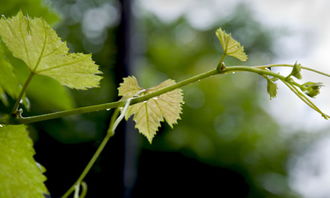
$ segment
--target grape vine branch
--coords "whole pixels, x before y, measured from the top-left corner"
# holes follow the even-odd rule
[[[135,104],[149,99],[160,95],[173,90],[195,82],[204,79],[208,77],[222,74],[226,74],[234,72],[249,72],[256,73],[262,75],[268,75],[286,81],[286,77],[268,70],[265,68],[274,67],[294,67],[294,65],[286,64],[268,64],[270,65],[252,66],[234,66],[226,67],[222,70],[216,69],[211,70],[204,73],[198,74],[187,79],[181,81],[177,83],[161,89],[155,92],[142,96],[132,99],[131,104]],[[77,114],[81,114],[86,113],[121,107],[125,105],[125,100],[118,100],[118,101],[107,103],[87,106],[83,107],[79,107],[74,109],[56,112],[34,116],[25,117],[20,114],[16,116],[3,118],[0,120],[0,124],[28,124],[43,121],[54,119]],[[303,69],[317,73],[325,76],[330,77],[330,75],[313,69],[308,67],[302,67]],[[294,82],[296,85],[298,84]]]

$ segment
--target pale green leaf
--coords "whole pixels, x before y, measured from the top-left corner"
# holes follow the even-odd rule
[[[175,125],[178,119],[180,119],[180,115],[182,111],[183,98],[182,89],[175,89],[175,90],[168,92],[156,97],[154,97],[146,101],[139,103],[130,106],[125,116],[127,119],[134,114],[133,119],[136,123],[136,127],[139,131],[141,133],[146,136],[151,144],[152,140],[161,124],[159,123],[165,120],[172,128],[174,123]],[[120,84],[119,91],[119,95],[128,98],[133,96],[142,89],[139,85],[135,77],[128,77],[124,78],[124,82]],[[168,86],[175,84],[175,81],[169,79],[154,87],[146,90],[143,94],[148,94],[156,91]]]
[[[35,153],[32,145],[32,141],[29,137],[25,125],[16,125],[14,126],[4,126],[0,127],[0,152],[1,150],[0,159],[0,197],[7,198],[44,198],[44,194],[46,194],[47,190],[43,182],[47,179],[42,173],[42,168],[35,161],[33,157]]]
[[[273,82],[273,81],[267,78],[267,91],[270,97],[270,99],[271,99],[277,96],[277,84]]]
[[[124,80],[122,84],[121,82],[119,89],[118,87],[118,95],[121,96],[128,98],[129,98],[133,96],[142,89],[139,85],[135,77],[134,76],[130,76],[123,79]]]
[[[230,56],[234,57],[242,61],[247,61],[248,57],[245,53],[244,50],[244,49],[238,41],[234,40],[230,34],[228,34],[220,28],[216,31],[216,36],[217,36],[224,51],[224,54]]]
[[[44,75],[54,78],[62,84],[72,88],[81,89],[85,89],[99,86],[99,82],[102,77],[95,74],[101,74],[97,66],[92,59],[90,54],[74,53],[69,53],[66,43],[61,41],[54,30],[42,19],[38,18],[30,18],[19,12],[16,16],[8,19],[3,17],[0,20],[0,35],[3,41],[15,57],[23,60],[30,70],[36,74]]]

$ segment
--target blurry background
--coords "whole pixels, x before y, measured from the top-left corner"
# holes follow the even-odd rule
[[[211,78],[183,88],[185,97],[182,119],[172,130],[165,123],[151,145],[135,130],[132,121],[120,128],[86,179],[89,188],[87,197],[186,197],[190,196],[211,197],[267,197],[295,198],[302,197],[315,198],[330,197],[329,185],[330,181],[330,138],[329,134],[330,124],[300,101],[283,86],[279,86],[279,96],[270,101],[265,91],[266,87],[264,80],[253,74],[239,73],[220,77]],[[29,15],[43,17],[54,26],[61,38],[67,42],[71,50],[76,52],[93,53],[93,58],[105,74],[100,88],[83,91],[70,90],[45,77],[38,77],[33,80],[27,95],[31,104],[31,110],[24,115],[32,115],[118,100],[116,86],[129,74],[137,76],[143,87],[150,87],[168,78],[181,80],[194,74],[214,68],[218,61],[221,48],[214,32],[220,26],[244,45],[249,58],[248,64],[289,63],[298,62],[330,73],[327,57],[330,50],[330,22],[325,19],[330,17],[328,10],[330,1],[318,0],[311,2],[306,0],[282,1],[269,0],[265,1],[183,0],[92,0],[0,0],[0,13],[10,17],[21,10]],[[46,167],[47,185],[52,197],[59,197],[77,178],[104,136],[106,131],[111,110],[63,118],[35,124],[30,127],[31,135],[35,142],[36,160]],[[326,82],[316,102],[325,112],[330,112],[329,79],[305,72],[305,80]],[[228,57],[226,65],[237,65],[242,63]],[[24,65],[17,63],[21,69],[21,80],[24,81]]]

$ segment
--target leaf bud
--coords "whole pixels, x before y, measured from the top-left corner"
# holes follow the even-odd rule
[[[317,96],[320,92],[320,88],[323,86],[322,83],[309,82],[305,82],[307,83],[302,84],[300,88],[305,94],[311,97],[313,97]]]

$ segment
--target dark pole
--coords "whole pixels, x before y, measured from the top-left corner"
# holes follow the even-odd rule
[[[119,9],[120,13],[120,22],[118,26],[117,37],[117,48],[118,52],[117,57],[118,57],[117,62],[116,73],[117,81],[122,81],[122,77],[125,77],[130,73],[132,61],[132,38],[131,34],[132,30],[132,0],[119,0],[120,5]]]
[[[119,0],[120,6],[119,10],[120,12],[120,22],[118,27],[117,36],[117,54],[116,77],[117,84],[121,83],[123,77],[127,77],[131,72],[133,60],[133,47],[132,43],[134,38],[132,32],[133,25],[133,21],[132,8],[133,0]],[[132,123],[128,122],[126,124],[122,124],[117,132],[118,151],[118,155],[121,156],[119,165],[121,176],[121,186],[119,189],[122,191],[117,193],[120,197],[127,198],[131,197],[130,193],[133,187],[135,180],[136,170],[136,166],[137,142],[136,133],[131,132],[133,131]]]

